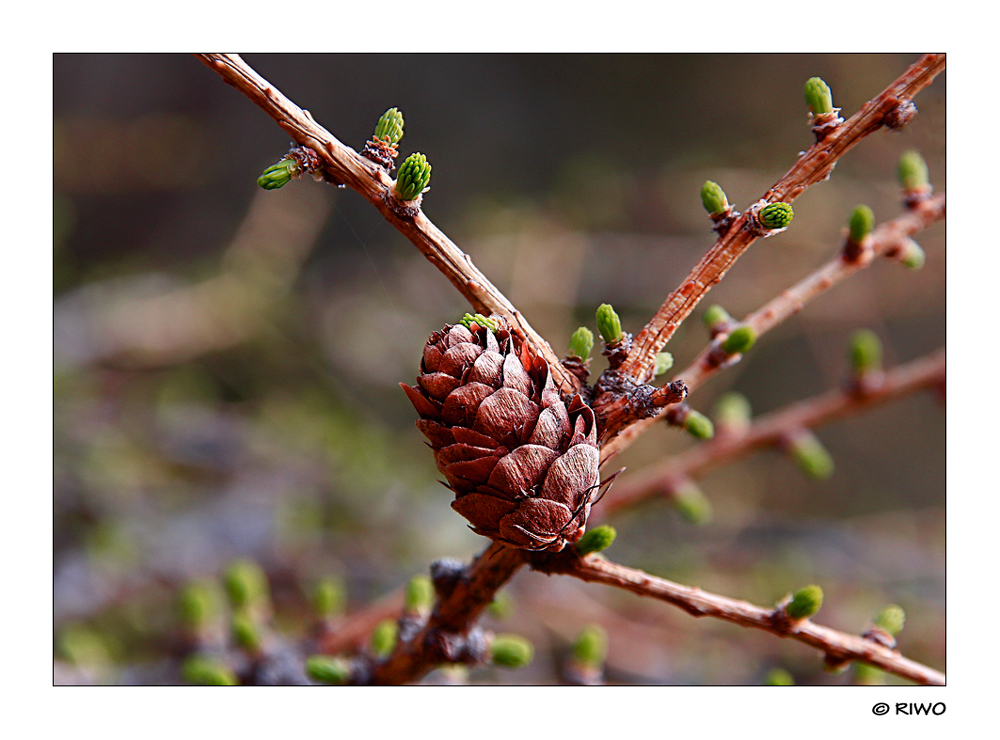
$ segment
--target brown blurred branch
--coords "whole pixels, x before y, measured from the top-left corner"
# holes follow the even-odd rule
[[[363,196],[433,264],[438,268],[479,313],[499,313],[548,361],[555,380],[563,391],[572,394],[580,389],[580,381],[563,368],[551,347],[528,323],[520,313],[456,245],[419,210],[413,218],[397,215],[386,196],[394,182],[387,172],[338,140],[309,114],[286,97],[235,54],[196,54],[198,58],[265,111],[300,145],[313,149],[322,160],[322,171],[329,181],[348,186]]]
[[[403,684],[415,681],[442,663],[476,661],[475,647],[467,642],[470,630],[483,612],[493,601],[496,593],[524,563],[524,552],[494,541],[465,571],[449,592],[440,594],[433,611],[421,630],[412,639],[399,641],[391,655],[383,662],[375,666],[371,680],[374,684]]]
[[[926,54],[875,98],[864,105],[856,114],[815,143],[772,188],[766,192],[760,202],[791,202],[808,187],[828,178],[837,160],[867,136],[890,122],[897,127],[898,112],[907,108],[912,98],[932,81],[945,68],[945,54]],[[623,363],[616,371],[638,382],[648,382],[653,376],[656,355],[666,344],[676,330],[713,286],[719,283],[735,262],[757,238],[757,233],[751,227],[748,213],[743,213],[695,266],[680,286],[671,293],[651,319],[635,338]],[[621,418],[627,415],[595,409],[600,417]],[[622,396],[609,402],[617,406],[629,405],[629,397]],[[604,430],[605,439],[622,429]]]
[[[914,234],[945,217],[946,195],[942,193],[917,204],[898,217],[882,224],[869,237],[870,258],[857,260],[846,259],[842,250],[835,257],[791,287],[743,319],[740,323],[753,327],[759,337],[805,307],[805,305],[845,279],[870,265],[874,257],[888,255]],[[719,363],[717,350],[725,337],[721,336],[710,343],[687,368],[675,375],[674,381],[683,381],[691,393],[726,365]],[[602,462],[609,460],[627,447],[651,425],[655,423],[670,409],[669,405],[657,416],[635,422],[602,447]]]
[[[881,385],[862,393],[852,389],[835,389],[755,419],[744,434],[719,434],[710,441],[698,445],[670,458],[665,462],[623,480],[607,494],[592,516],[592,520],[609,515],[615,511],[658,494],[669,493],[674,483],[764,446],[778,443],[789,433],[799,429],[812,428],[826,422],[855,413],[915,391],[944,382],[946,374],[945,350],[941,349],[932,354],[897,367],[885,373]]]
[[[543,572],[570,575],[585,581],[602,583],[627,590],[642,596],[658,599],[674,605],[697,617],[710,616],[743,626],[764,630],[781,637],[787,637],[817,648],[834,661],[857,660],[918,683],[942,685],[946,682],[944,674],[904,657],[897,652],[873,641],[816,624],[808,620],[792,621],[780,610],[762,608],[747,602],[709,593],[697,587],[686,586],[611,562],[599,556],[578,557],[574,553],[565,551],[533,562],[533,567]]]

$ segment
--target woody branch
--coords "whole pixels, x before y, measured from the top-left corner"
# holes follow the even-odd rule
[[[841,632],[807,620],[789,620],[780,609],[767,609],[747,602],[713,594],[696,587],[686,586],[611,562],[600,556],[577,557],[574,553],[561,553],[535,562],[532,567],[543,572],[570,575],[585,581],[602,583],[670,603],[697,617],[710,616],[743,626],[760,629],[807,644],[821,651],[833,661],[858,660],[918,683],[944,685],[944,674],[904,657],[894,650],[866,638]]]
[[[639,472],[612,489],[604,499],[599,513],[603,517],[655,495],[669,493],[674,483],[765,446],[780,443],[789,433],[802,429],[808,429],[889,401],[918,390],[944,383],[946,372],[945,351],[941,350],[887,371],[878,387],[861,392],[856,389],[835,389],[755,419],[744,434],[723,434],[672,457],[666,462]]]
[[[739,324],[751,327],[758,338],[801,310],[810,302],[844,280],[870,265],[874,257],[890,255],[916,233],[945,217],[946,195],[942,193],[915,205],[903,214],[881,225],[873,231],[866,243],[866,257],[862,259],[850,259],[842,250],[832,259],[743,319]],[[691,393],[727,365],[719,361],[719,349],[723,338],[719,337],[712,341],[687,368],[676,374],[674,381],[682,381]],[[609,460],[630,445],[637,437],[666,413],[670,408],[665,406],[659,416],[634,421],[618,435],[602,446],[602,462]]]
[[[945,55],[929,54],[921,58],[880,94],[861,108],[855,115],[828,133],[800,156],[791,169],[765,193],[760,202],[791,202],[809,187],[829,177],[836,161],[870,134],[900,117],[900,111],[908,109],[914,96],[932,82],[945,67]],[[635,338],[625,358],[614,372],[635,382],[648,382],[653,376],[656,355],[711,288],[719,282],[736,261],[758,237],[749,213],[743,213],[695,266],[679,287],[672,292],[651,319]],[[608,440],[638,418],[620,410],[631,405],[626,394],[608,401],[607,407],[596,409],[600,418],[616,418],[616,427],[602,429],[602,438]]]
[[[321,171],[329,182],[346,185],[362,195],[444,275],[479,313],[502,315],[548,362],[554,379],[564,393],[571,394],[580,390],[580,381],[563,368],[551,347],[530,325],[522,315],[457,246],[418,209],[412,218],[398,215],[386,197],[393,181],[384,170],[342,143],[309,114],[286,97],[235,54],[196,54],[198,58],[273,118],[298,145],[314,150],[322,161]]]

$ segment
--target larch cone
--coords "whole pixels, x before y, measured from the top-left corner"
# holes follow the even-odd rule
[[[497,327],[495,332],[483,323],[448,325],[431,335],[426,343],[416,387],[400,384],[420,416],[417,426],[430,442],[438,468],[456,496],[451,506],[468,520],[476,533],[523,549],[558,551],[583,536],[593,499],[599,487],[599,455],[594,411],[577,395],[566,405],[553,381],[546,360],[533,354],[529,346],[509,331],[501,316],[488,319]]]

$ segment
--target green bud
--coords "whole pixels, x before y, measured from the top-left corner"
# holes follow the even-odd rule
[[[225,587],[232,605],[238,610],[269,601],[269,589],[266,576],[261,568],[254,562],[247,559],[233,561],[227,568],[224,574]]]
[[[238,612],[233,616],[231,626],[233,637],[238,646],[251,652],[258,652],[262,644],[262,638],[259,630],[256,624],[250,615],[245,612]]]
[[[882,348],[881,341],[875,333],[864,328],[853,333],[849,340],[849,353],[851,365],[854,373],[858,376],[868,372],[879,371],[882,366]]]
[[[407,611],[424,613],[429,611],[433,605],[435,600],[435,591],[431,579],[427,576],[419,575],[412,578],[408,583],[406,589],[406,597],[405,602]]]
[[[795,592],[791,600],[785,608],[786,614],[791,618],[795,620],[800,620],[809,618],[813,616],[818,612],[822,605],[823,599],[823,593],[821,588],[816,585],[809,585]]]
[[[763,226],[768,229],[781,229],[787,227],[793,219],[794,212],[792,208],[789,204],[782,202],[777,202],[768,205],[761,209],[758,215],[758,219]]]
[[[764,685],[775,686],[791,686],[795,685],[794,679],[788,671],[782,668],[772,668],[765,677]]]
[[[322,683],[334,685],[344,685],[350,677],[350,663],[344,658],[325,655],[312,655],[306,661],[306,672],[313,679]]]
[[[714,435],[714,427],[710,419],[699,412],[692,409],[688,413],[684,420],[683,425],[686,431],[694,437],[703,440],[711,439]]]
[[[917,151],[907,151],[900,157],[898,168],[898,175],[900,183],[905,191],[919,191],[927,189],[929,185],[928,169],[925,161]]]
[[[923,250],[918,243],[911,239],[906,239],[898,257],[901,263],[907,267],[915,270],[920,269],[924,265],[926,258]]]
[[[597,326],[600,334],[606,345],[612,345],[621,340],[624,335],[622,331],[619,317],[610,304],[601,304],[596,311]]]
[[[757,337],[757,333],[755,329],[747,324],[733,329],[722,343],[722,348],[728,355],[741,354],[746,352],[755,344]]]
[[[200,655],[194,655],[185,660],[182,667],[182,676],[187,683],[195,685],[207,685],[230,686],[238,685],[238,681],[232,670],[223,664]]]
[[[712,517],[712,509],[710,501],[693,481],[687,480],[675,487],[671,497],[671,503],[685,520],[692,524],[704,524],[710,521]]]
[[[903,609],[897,605],[893,604],[882,609],[875,618],[874,622],[876,626],[895,637],[901,632],[905,624],[905,613]]]
[[[885,672],[873,666],[863,663],[856,663],[854,669],[854,678],[853,682],[857,685],[868,686],[885,684]]]
[[[95,632],[81,624],[73,624],[63,629],[59,635],[58,644],[58,652],[64,660],[77,666],[86,667],[104,667],[113,661],[105,640]]]
[[[594,337],[592,331],[585,327],[579,327],[572,335],[570,341],[568,355],[584,360],[587,360],[590,356],[594,343]]]
[[[482,327],[484,327],[495,334],[498,329],[498,327],[495,321],[478,313],[474,315],[466,313],[464,317],[458,322],[467,328],[471,329],[471,324],[475,323]]]
[[[497,619],[504,619],[513,611],[513,600],[506,592],[502,592],[495,595],[493,600],[487,609],[492,616]]]
[[[516,634],[497,634],[492,641],[490,647],[491,662],[495,665],[510,668],[521,668],[531,663],[533,656],[533,645],[526,639]]]
[[[673,367],[674,359],[671,353],[667,352],[661,352],[656,355],[655,359],[654,376],[658,376],[663,374]]]
[[[872,232],[875,222],[874,212],[867,205],[857,205],[852,213],[849,223],[849,238],[852,243],[856,244],[860,244],[865,237]]]
[[[731,317],[725,309],[718,305],[711,305],[706,310],[703,316],[703,320],[705,325],[708,329],[713,331],[717,328],[732,321]]]
[[[580,556],[584,556],[591,553],[600,552],[608,548],[613,542],[616,537],[616,531],[613,527],[606,525],[600,525],[587,531],[575,545],[575,549]]]
[[[343,584],[331,578],[324,578],[317,583],[313,594],[313,605],[318,616],[324,620],[344,613],[346,599]]]
[[[806,102],[814,115],[819,115],[833,112],[833,103],[831,90],[825,81],[818,77],[812,77],[806,82],[804,91]]]
[[[591,668],[600,668],[606,660],[608,641],[607,633],[600,625],[590,624],[580,631],[573,645],[572,652],[574,660],[578,663]]]
[[[749,427],[752,416],[752,411],[749,401],[741,394],[737,392],[727,392],[718,399],[714,408],[715,421],[717,425],[731,431],[738,432],[744,431]]]
[[[299,165],[293,158],[285,158],[267,168],[257,180],[257,184],[262,188],[268,190],[279,189],[285,185],[300,174]]]
[[[374,134],[374,138],[381,141],[386,141],[390,144],[397,144],[401,139],[403,135],[403,128],[404,124],[403,117],[397,108],[394,107],[387,110],[379,119],[376,125]]]
[[[179,600],[179,608],[182,622],[187,628],[196,632],[203,630],[221,616],[222,606],[222,597],[219,589],[213,581],[204,580],[191,582],[181,592]]]
[[[815,480],[823,480],[828,478],[832,475],[834,468],[834,463],[833,459],[817,437],[810,432],[804,431],[797,434],[788,445],[788,449],[797,464],[806,475]]]
[[[379,622],[375,627],[372,633],[371,640],[371,650],[374,655],[381,658],[388,657],[392,652],[395,646],[397,640],[398,626],[395,620],[387,619]]]
[[[717,215],[726,212],[730,207],[725,193],[718,184],[708,179],[703,185],[701,191],[701,197],[704,208],[711,215]]]
[[[421,153],[414,153],[409,156],[400,167],[394,189],[400,199],[406,201],[412,201],[428,189],[432,169],[425,156]]]

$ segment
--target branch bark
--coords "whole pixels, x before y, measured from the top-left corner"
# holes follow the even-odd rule
[[[494,541],[466,570],[452,590],[440,596],[431,615],[416,636],[409,640],[400,640],[390,657],[375,667],[370,682],[377,684],[402,684],[416,681],[438,665],[448,662],[457,662],[470,657],[466,639],[479,617],[494,599],[496,593],[524,563],[524,552]]]
[[[871,640],[842,632],[805,620],[791,621],[779,610],[763,608],[747,602],[713,594],[696,587],[686,586],[611,562],[599,556],[579,557],[572,553],[561,554],[541,560],[532,566],[543,572],[569,575],[585,581],[602,583],[633,592],[641,596],[658,599],[678,607],[696,617],[710,616],[743,626],[756,628],[810,645],[836,661],[857,660],[921,684],[943,685],[946,681],[943,673],[906,658],[898,652]]]
[[[945,350],[941,350],[886,372],[880,386],[864,393],[848,390],[835,389],[760,417],[753,421],[746,433],[741,435],[721,435],[672,457],[661,465],[649,468],[624,480],[609,491],[592,515],[593,520],[606,517],[618,510],[659,494],[668,493],[675,482],[700,473],[715,465],[732,460],[761,447],[779,443],[790,431],[814,427],[826,422],[852,414],[920,389],[944,382],[946,373]]]
[[[930,84],[945,67],[945,54],[926,54],[878,96],[864,105],[857,113],[806,151],[792,167],[761,199],[767,202],[791,202],[808,187],[825,179],[829,176],[837,160],[867,136],[885,125],[887,116],[907,104],[917,93]],[[682,322],[711,288],[720,281],[742,253],[757,239],[748,226],[748,216],[744,213],[698,263],[677,289],[670,294],[657,312],[637,336],[621,370],[636,380],[645,382],[652,378],[656,355],[665,345]]]
[[[419,210],[413,218],[399,216],[391,207],[387,195],[394,181],[386,171],[341,142],[313,119],[311,115],[291,101],[235,54],[196,54],[198,58],[251,100],[278,123],[298,145],[312,148],[322,160],[322,172],[329,181],[348,186],[363,196],[440,271],[469,302],[476,311],[488,315],[494,312],[501,315],[548,361],[554,380],[565,394],[572,395],[581,389],[580,381],[563,367],[549,344],[535,331],[521,314],[456,245]]]
[[[840,253],[834,258],[784,292],[744,318],[741,323],[751,326],[759,337],[805,307],[805,305],[845,279],[871,264],[871,259],[850,261]],[[942,193],[916,205],[900,216],[879,226],[870,236],[871,258],[886,255],[914,234],[945,217],[946,195]],[[690,394],[724,367],[712,360],[722,340],[721,336],[709,344],[689,366],[675,376],[673,382],[682,381]],[[635,421],[602,447],[602,464],[620,453],[648,428],[670,410],[668,405],[656,416]]]

